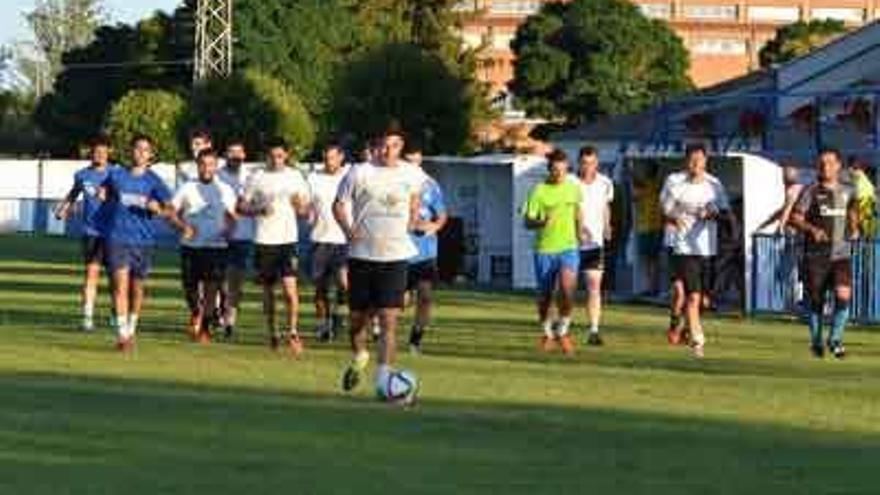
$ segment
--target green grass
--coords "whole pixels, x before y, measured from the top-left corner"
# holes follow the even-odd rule
[[[336,388],[347,354],[343,345],[311,346],[300,361],[273,354],[264,347],[254,292],[244,307],[244,333],[239,344],[202,347],[184,342],[181,329],[185,317],[173,256],[166,257],[153,279],[137,355],[126,359],[110,349],[114,338],[108,329],[88,335],[77,332],[79,275],[76,242],[42,238],[3,237],[0,248],[0,494],[116,494],[197,493],[201,495],[255,493],[420,493],[820,494],[878,493],[876,468],[880,465],[880,333],[855,328],[847,335],[851,357],[843,362],[817,361],[808,357],[805,328],[784,321],[710,319],[706,361],[696,363],[681,350],[664,345],[662,309],[618,305],[608,312],[605,326],[608,346],[600,351],[582,349],[574,359],[538,354],[530,298],[520,295],[456,291],[441,292],[436,325],[426,342],[427,356],[400,358],[422,378],[422,400],[417,410],[400,410],[374,402],[366,387],[353,397],[343,397]],[[312,327],[309,289],[303,300],[304,329]]]

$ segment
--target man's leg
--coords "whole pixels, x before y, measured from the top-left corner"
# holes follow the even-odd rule
[[[91,332],[94,328],[94,311],[101,270],[101,263],[92,261],[86,264],[84,282],[82,292],[82,305],[83,315],[82,330]]]
[[[344,312],[348,303],[349,281],[348,269],[345,259],[340,261],[340,265],[336,272],[336,300],[331,312],[331,337],[335,337],[341,330],[344,326]]]
[[[128,320],[129,332],[131,336],[135,335],[137,331],[139,320],[145,297],[145,279],[132,274],[129,281],[130,289],[130,300]]]
[[[602,345],[602,341],[599,335],[599,326],[601,318],[602,306],[602,287],[603,271],[599,270],[589,270],[585,271],[587,287],[587,314],[590,327],[589,330],[588,343],[592,345]]]
[[[430,280],[421,280],[417,283],[416,296],[416,313],[415,322],[411,330],[409,342],[412,350],[420,353],[422,340],[430,322],[432,312],[433,300],[433,282]]]
[[[225,312],[226,336],[230,339],[237,323],[237,319],[240,305],[243,295],[243,289],[246,276],[246,271],[236,266],[230,266],[227,270],[226,286],[227,294]]]
[[[808,316],[808,326],[810,337],[810,347],[814,356],[819,357],[824,356],[823,332],[825,297],[827,286],[826,282],[829,277],[829,269],[827,262],[816,259],[806,259],[804,265],[806,271],[805,275],[806,289],[809,307]]]
[[[297,278],[294,276],[286,276],[282,278],[282,286],[284,294],[288,343],[292,352],[297,356],[303,351],[303,345],[298,332],[299,298]]]
[[[399,315],[401,310],[398,308],[380,308],[377,313],[382,331],[382,337],[378,343],[379,353],[378,360],[379,364],[376,375],[376,380],[377,386],[385,382],[396,361],[396,335]]]
[[[275,284],[267,280],[261,280],[262,298],[262,306],[265,325],[270,337],[270,344],[273,349],[277,349],[280,344],[280,335],[275,325]]]
[[[185,247],[181,249],[181,282],[187,306],[190,312],[189,325],[188,332],[191,339],[196,340],[199,336],[201,330],[203,314],[202,309],[202,304],[199,289],[199,281],[196,275],[195,268],[194,251]]]
[[[113,284],[113,293],[114,305],[116,309],[116,327],[119,345],[121,346],[127,343],[130,338],[128,327],[129,301],[129,268],[119,267],[112,272]]]
[[[350,290],[349,295],[350,317],[349,328],[352,359],[347,367],[343,377],[343,390],[347,392],[352,390],[360,383],[362,374],[369,362],[367,327],[371,319],[370,283],[370,272],[369,263],[357,260],[353,260],[350,265]]]
[[[835,298],[835,307],[833,317],[833,323],[828,345],[830,351],[836,358],[843,358],[845,355],[844,340],[844,334],[850,311],[850,304],[852,296],[852,279],[851,268],[848,260],[834,262],[833,273],[833,279]]]
[[[572,320],[572,315],[574,308],[574,302],[577,285],[577,266],[563,266],[559,272],[559,290],[558,307],[559,321],[557,329],[557,337],[563,352],[567,354],[573,352],[574,346],[569,333]]]
[[[691,344],[693,348],[695,356],[702,358],[705,341],[701,320],[702,300],[702,295],[701,291],[689,291],[687,295],[686,309],[687,321],[691,334]]]
[[[670,321],[667,334],[668,342],[672,345],[677,345],[683,342],[684,325],[685,321],[684,316],[684,312],[686,303],[684,277],[684,261],[683,257],[677,256],[670,256],[670,263],[671,274],[670,283]]]

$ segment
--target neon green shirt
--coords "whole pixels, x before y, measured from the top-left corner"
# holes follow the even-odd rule
[[[578,242],[576,217],[581,199],[580,187],[572,181],[564,180],[558,184],[541,183],[533,188],[529,195],[525,205],[524,212],[525,217],[532,220],[548,219],[547,223],[537,231],[535,248],[538,253],[545,254],[553,254],[578,249]]]

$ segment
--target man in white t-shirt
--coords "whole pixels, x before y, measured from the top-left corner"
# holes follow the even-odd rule
[[[284,339],[295,356],[303,352],[303,344],[298,331],[299,294],[297,281],[298,275],[298,216],[307,214],[309,203],[308,185],[300,172],[287,166],[289,156],[288,145],[280,138],[269,142],[266,152],[267,164],[252,175],[246,187],[241,209],[255,216],[255,233],[254,237],[255,251],[254,263],[257,271],[257,281],[262,286],[263,298],[263,310],[271,347],[276,350]],[[275,287],[281,284],[286,308],[286,332],[279,332],[275,324]]]
[[[687,179],[671,186],[662,201],[664,215],[676,226],[671,240],[673,280],[682,283],[686,296],[686,320],[691,333],[690,344],[696,357],[703,358],[705,341],[700,317],[705,281],[706,259],[717,255],[717,219],[723,215],[729,215],[730,205],[723,185],[706,174],[707,155],[703,146],[695,145],[687,149]]]
[[[238,313],[248,269],[253,250],[254,224],[254,217],[243,214],[239,211],[240,215],[229,238],[227,252],[227,267],[223,301],[224,309],[224,335],[227,340],[233,339],[238,318]],[[244,195],[249,173],[244,167],[244,163],[247,157],[245,143],[239,139],[232,139],[227,142],[226,149],[226,164],[220,169],[218,176],[220,180],[231,187],[235,193],[237,201],[241,201]]]
[[[310,213],[312,252],[312,275],[315,285],[315,306],[318,325],[317,335],[319,341],[328,341],[334,338],[342,323],[339,308],[344,303],[348,285],[347,263],[348,257],[348,239],[333,215],[333,209],[340,183],[348,172],[349,168],[344,166],[345,152],[339,143],[330,143],[323,148],[323,169],[310,173],[307,179],[312,199]],[[330,302],[329,291],[334,284],[337,290],[335,305]]]
[[[386,133],[378,163],[365,163],[352,168],[341,184],[334,207],[335,216],[350,242],[349,261],[350,285],[349,296],[351,345],[354,356],[343,377],[343,389],[348,392],[357,386],[369,360],[366,331],[371,312],[375,311],[381,326],[379,365],[376,375],[376,385],[386,382],[396,357],[396,339],[397,321],[403,307],[407,280],[408,259],[416,255],[417,250],[410,236],[417,222],[422,177],[418,170],[400,159],[404,144],[402,133],[395,128]]]
[[[192,338],[202,343],[210,342],[212,328],[220,321],[219,294],[225,278],[227,237],[235,223],[236,197],[232,189],[216,177],[218,156],[212,149],[202,149],[197,158],[197,180],[190,181],[181,186],[172,199],[172,205],[180,218],[194,230],[193,237],[181,239],[181,277],[186,299],[190,312],[190,333]]]
[[[605,264],[604,243],[611,237],[611,204],[614,198],[614,185],[611,179],[599,172],[599,158],[595,148],[587,146],[580,150],[578,175],[575,179],[581,189],[580,213],[583,223],[581,224],[580,269],[584,273],[588,292],[586,310],[590,327],[585,340],[588,345],[601,346],[603,342],[599,334],[599,325],[601,317],[601,304],[602,282]]]

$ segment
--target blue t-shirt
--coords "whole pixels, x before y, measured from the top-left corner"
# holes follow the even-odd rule
[[[117,167],[110,172],[104,184],[107,190],[107,200],[109,204],[109,217],[106,235],[108,242],[133,246],[151,246],[155,244],[156,236],[153,221],[154,216],[147,208],[149,201],[156,201],[164,204],[171,200],[171,192],[158,175],[149,169],[139,175],[133,175],[127,167]]]
[[[425,221],[434,221],[447,212],[442,191],[438,183],[433,178],[426,178],[421,190],[420,201],[419,219]],[[438,255],[438,239],[436,234],[432,235],[413,235],[412,239],[418,250],[418,254],[409,260],[410,263],[417,263],[426,261],[436,259]]]
[[[98,192],[115,166],[109,164],[102,169],[98,169],[90,166],[77,171],[74,176],[74,184],[69,198],[72,202],[82,193],[83,199],[82,218],[84,235],[92,237],[104,237],[105,233],[106,221],[108,217],[108,204],[99,197]]]

